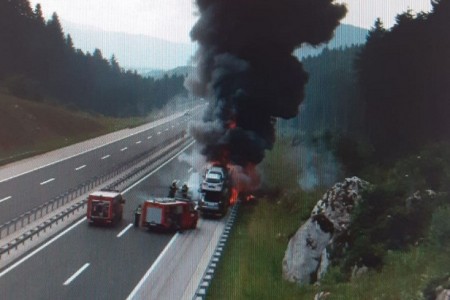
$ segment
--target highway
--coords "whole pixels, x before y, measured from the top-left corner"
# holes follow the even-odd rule
[[[9,177],[0,179],[0,225],[25,212],[30,210],[75,187],[96,176],[100,176],[109,172],[118,166],[142,154],[157,148],[162,142],[172,139],[186,130],[188,122],[193,116],[181,114],[176,118],[161,124],[157,124],[145,130],[136,132],[123,139],[105,141],[103,145],[88,149],[67,158],[55,161],[27,172]]]
[[[112,228],[89,226],[84,218],[77,223],[58,239],[6,273],[0,272],[0,289],[2,293],[2,299],[125,299],[131,292],[172,238],[174,233],[155,233],[129,226],[133,221],[134,216],[133,209],[149,195],[165,195],[168,190],[168,178],[188,179],[191,166],[184,162],[173,159],[157,172],[140,183],[124,194],[127,201],[124,218],[120,224]]]
[[[84,217],[69,225],[64,230],[25,253],[0,270],[0,283],[1,299],[128,299],[191,299],[204,271],[197,265],[205,265],[214,250],[214,237],[217,241],[226,220],[200,220],[196,230],[187,231],[182,234],[149,232],[132,226],[135,207],[150,196],[162,196],[167,194],[168,186],[173,179],[178,179],[182,182],[198,182],[199,178],[192,166],[186,162],[186,157],[178,159],[181,155],[189,157],[195,146],[191,144],[133,186],[123,192],[126,201],[123,221],[113,227],[103,227],[89,226]],[[7,219],[11,219],[11,207],[23,212],[19,199],[25,199],[24,203],[32,202],[30,194],[41,195],[32,199],[44,199],[86,179],[106,171],[115,164],[125,162],[119,156],[128,150],[129,158],[150,149],[155,146],[149,142],[145,145],[144,136],[149,140],[161,135],[161,140],[153,139],[156,145],[186,129],[189,119],[198,117],[183,114],[168,123],[164,123],[130,135],[124,140],[119,139],[100,143],[106,147],[97,146],[78,155],[69,155],[55,162],[43,163],[29,171],[19,172],[7,178],[0,176],[1,191],[0,202],[0,210],[4,212]],[[29,187],[28,192],[20,186],[25,183],[34,185]],[[35,206],[36,202],[28,207]],[[109,164],[102,163],[107,160]]]

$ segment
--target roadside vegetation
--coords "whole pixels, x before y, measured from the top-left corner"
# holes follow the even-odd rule
[[[253,203],[244,203],[240,208],[237,222],[233,229],[211,286],[208,291],[208,299],[313,299],[315,294],[321,291],[331,292],[327,299],[426,299],[427,290],[434,290],[433,283],[440,279],[440,284],[446,284],[450,256],[446,255],[450,249],[450,224],[448,216],[450,212],[450,202],[446,193],[430,202],[425,203],[426,211],[411,210],[411,216],[403,208],[409,188],[408,180],[427,182],[419,168],[427,165],[433,160],[442,160],[442,168],[450,168],[450,162],[445,150],[448,146],[440,145],[424,150],[420,159],[410,157],[399,161],[389,168],[368,170],[363,172],[368,177],[363,179],[379,183],[378,188],[373,193],[379,196],[382,192],[386,198],[371,196],[378,201],[377,210],[358,210],[354,215],[355,220],[354,229],[358,234],[356,244],[365,246],[355,248],[331,267],[319,285],[298,286],[282,279],[282,261],[289,239],[309,216],[313,207],[327,189],[322,188],[309,192],[302,191],[292,178],[297,179],[300,169],[279,158],[289,156],[294,147],[285,141],[279,141],[263,163],[262,168],[266,183]],[[374,253],[379,254],[381,264],[371,267],[367,273],[357,278],[350,278],[351,271],[347,266],[353,258]],[[404,186],[404,194],[401,189],[395,197],[391,197],[386,190],[394,186]],[[290,168],[280,169],[271,166],[281,164],[290,164]],[[398,175],[404,173],[405,168],[412,171],[408,177]],[[388,215],[399,222],[390,223],[386,221]],[[394,240],[399,244],[391,244]]]
[[[432,1],[432,12],[413,15],[411,10],[397,16],[395,25],[389,30],[384,28],[380,20],[376,20],[364,47],[324,51],[321,56],[305,59],[305,69],[312,73],[306,92],[306,98],[298,118],[279,124],[282,136],[260,166],[265,180],[255,203],[246,203],[240,208],[238,220],[221,260],[208,294],[208,299],[313,299],[318,291],[330,292],[326,299],[436,299],[436,288],[450,288],[450,255],[450,156],[448,83],[450,61],[445,53],[450,50],[449,35],[442,29],[450,26],[450,1]],[[328,172],[335,170],[335,182],[341,181],[346,177],[357,176],[373,184],[373,188],[366,192],[360,205],[353,211],[347,250],[332,256],[330,268],[319,284],[300,286],[282,281],[282,261],[289,239],[308,217],[314,205],[331,185],[325,180],[314,180],[302,190],[302,176]],[[360,276],[351,275],[355,265],[368,267],[368,271]],[[337,164],[330,164],[326,157],[334,159]]]
[[[145,117],[113,118],[97,114],[88,113],[78,110],[70,109],[64,106],[49,103],[32,101],[15,96],[0,86],[0,110],[1,114],[0,123],[0,166],[8,163],[43,153],[118,130],[138,126],[162,116],[165,112],[158,110]]]

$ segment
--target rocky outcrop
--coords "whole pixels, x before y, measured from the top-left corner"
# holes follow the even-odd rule
[[[356,177],[351,178],[346,178],[344,182],[335,184],[317,203],[312,211],[310,218],[300,227],[296,233],[290,240],[283,261],[283,276],[286,280],[302,284],[312,283],[318,280],[325,273],[328,266],[328,259],[327,246],[333,243],[333,241],[346,232],[349,228],[352,209],[361,201],[360,191],[368,187],[368,183]]]

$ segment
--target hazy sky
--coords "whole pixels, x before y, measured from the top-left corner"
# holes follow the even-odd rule
[[[48,18],[56,11],[60,19],[72,22],[96,27],[105,30],[141,34],[178,42],[190,42],[189,32],[196,19],[196,8],[192,0],[29,0],[34,8],[36,3],[41,3],[45,17]],[[411,8],[414,12],[429,11],[431,7],[429,0],[337,0],[336,3],[346,3],[349,11],[343,23],[351,24],[359,27],[370,28],[377,17],[381,18],[386,27],[393,26],[395,15]]]

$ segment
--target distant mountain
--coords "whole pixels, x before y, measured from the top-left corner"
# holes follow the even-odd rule
[[[166,75],[170,77],[173,75],[182,76],[186,77],[190,73],[194,72],[195,68],[194,66],[180,66],[173,69],[167,71],[159,70],[137,70],[138,73],[145,77],[161,78]]]
[[[108,59],[114,54],[120,65],[126,69],[132,69],[145,76],[158,77],[162,77],[167,71],[169,76],[174,72],[177,74],[186,73],[186,70],[180,69],[176,71],[174,69],[180,66],[186,66],[190,65],[190,59],[194,55],[196,48],[196,44],[192,43],[176,43],[147,36],[104,31],[94,27],[86,26],[62,20],[64,32],[71,35],[75,46],[83,51],[92,53],[96,47],[102,51],[103,56]],[[344,24],[340,24],[336,30],[334,38],[327,44],[315,48],[310,46],[306,46],[296,50],[294,54],[301,59],[308,56],[318,56],[327,45],[330,49],[365,43],[366,37],[368,30],[350,25]]]
[[[341,47],[344,48],[353,45],[357,45],[366,43],[366,37],[369,30],[362,28],[346,24],[342,24],[337,27],[334,37],[328,43],[315,48],[311,46],[305,46],[299,49],[295,50],[294,54],[300,59],[309,56],[316,56],[320,54],[325,47],[332,49]]]
[[[81,49],[84,53],[88,52],[93,53],[95,48],[100,49],[104,57],[108,59],[114,54],[121,67],[138,70],[147,69],[157,69],[168,70],[181,66],[188,65],[190,59],[195,52],[196,46],[194,43],[188,44],[172,42],[147,36],[105,31],[94,27],[86,26],[62,20],[63,29],[65,34],[70,34],[73,40],[75,47]]]

